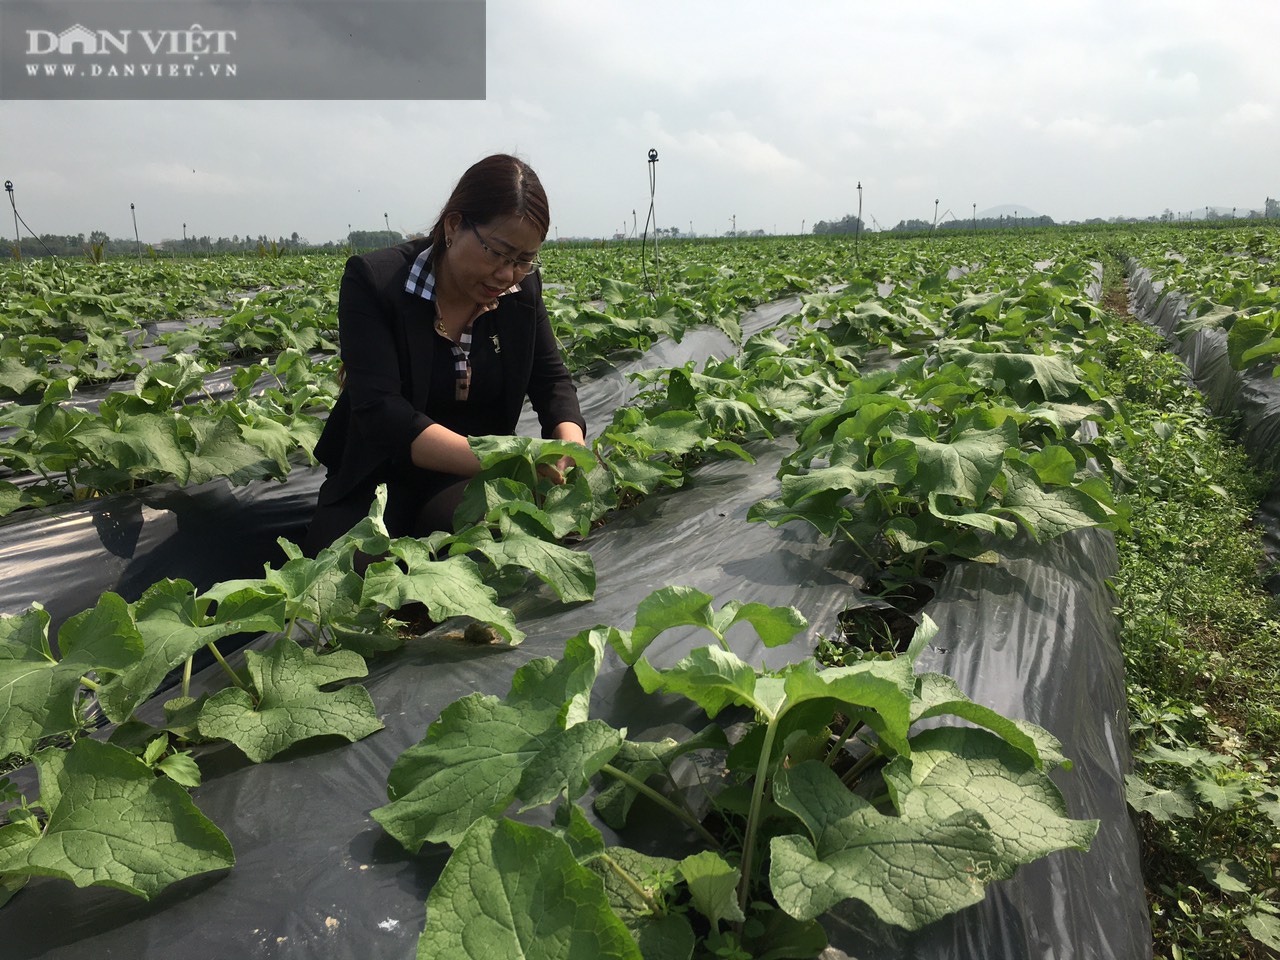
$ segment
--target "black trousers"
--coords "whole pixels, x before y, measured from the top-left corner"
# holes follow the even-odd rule
[[[374,476],[365,484],[337,502],[318,506],[303,543],[304,554],[314,557],[366,517],[372,504],[378,483],[386,482],[388,491],[384,521],[391,537],[409,536],[422,537],[436,531],[453,531],[453,515],[462,498],[467,479],[453,474],[425,470],[408,463],[389,467],[383,476]]]

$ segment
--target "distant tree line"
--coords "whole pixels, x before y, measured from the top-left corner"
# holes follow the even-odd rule
[[[998,216],[985,218],[951,219],[937,223],[936,229],[960,230],[971,229],[989,230],[1011,228],[1047,227],[1055,225],[1055,221],[1049,216],[1023,217]],[[889,232],[928,232],[936,228],[932,222],[919,219],[900,220]]]
[[[291,235],[272,238],[265,234],[250,234],[213,238],[207,235],[163,239],[154,243],[141,242],[141,249],[146,256],[150,247],[156,254],[199,255],[230,253],[257,253],[260,245],[278,252],[339,252],[352,248],[360,250],[376,249],[404,242],[405,236],[398,231],[353,231],[348,239],[312,243],[295,231]],[[105,231],[92,231],[88,235],[81,233],[74,235],[42,234],[35,239],[28,235],[22,238],[20,249],[23,257],[54,256],[89,256],[96,245],[101,244],[104,256],[134,256],[140,244],[132,237],[110,237]]]
[[[836,221],[819,221],[813,225],[812,232],[816,234],[852,234],[865,231],[865,225],[856,215],[848,214]]]

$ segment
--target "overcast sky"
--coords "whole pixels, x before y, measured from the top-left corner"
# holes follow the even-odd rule
[[[0,102],[0,179],[14,180],[19,210],[36,232],[132,234],[128,203],[136,202],[143,241],[193,234],[300,234],[317,242],[389,223],[405,233],[426,228],[465,166],[491,152],[517,152],[538,170],[549,194],[555,236],[611,235],[648,208],[647,150],[658,149],[656,212],[660,225],[720,234],[731,227],[789,233],[857,210],[856,182],[864,186],[864,212],[887,228],[903,218],[932,219],[935,197],[957,216],[1007,203],[1063,220],[1219,206],[1249,209],[1280,193],[1280,5],[1268,2],[1006,2],[797,0],[790,4],[735,0],[488,0],[486,101],[370,101]]]

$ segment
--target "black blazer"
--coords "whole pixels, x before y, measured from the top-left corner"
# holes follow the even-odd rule
[[[340,344],[346,382],[313,453],[330,470],[318,496],[321,506],[337,502],[394,460],[408,461],[410,444],[433,420],[423,411],[429,391],[436,337],[432,329],[436,318],[434,304],[404,289],[412,264],[430,241],[423,238],[348,259],[341,282],[338,309]],[[560,422],[573,421],[585,428],[575,389],[561,355],[542,300],[540,274],[526,275],[518,292],[501,297],[497,308],[485,315],[498,334],[503,383],[499,419],[506,433],[514,434],[526,395],[538,414],[544,439]]]

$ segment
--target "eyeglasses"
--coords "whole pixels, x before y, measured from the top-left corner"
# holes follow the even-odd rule
[[[490,261],[495,267],[505,264],[510,265],[516,273],[527,274],[538,271],[542,263],[536,257],[531,260],[523,260],[510,257],[491,247],[480,234],[475,224],[468,220],[467,224],[475,235],[482,249]]]

